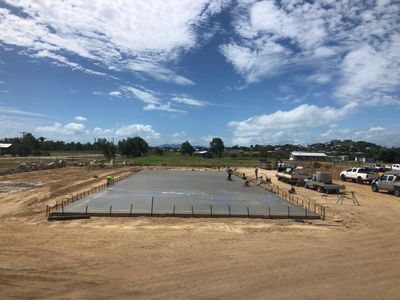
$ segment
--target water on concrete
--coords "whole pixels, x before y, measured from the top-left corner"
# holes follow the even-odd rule
[[[272,215],[287,215],[289,206],[291,216],[304,216],[305,212],[303,208],[293,204],[260,187],[253,186],[245,187],[241,179],[233,175],[233,181],[228,181],[225,172],[209,171],[184,171],[162,170],[145,170],[131,176],[102,191],[65,206],[65,212],[74,212],[78,213],[85,212],[88,205],[88,212],[108,212],[112,204],[112,212],[128,213],[131,209],[135,213],[148,213],[151,208],[152,197],[154,201],[154,213],[172,213],[175,205],[175,214],[192,213],[192,206],[195,214],[206,214],[210,212],[210,204],[214,214],[229,214],[229,205],[232,215],[242,215],[247,214],[247,207],[251,215],[267,215],[269,209]],[[314,215],[309,211],[307,215]]]

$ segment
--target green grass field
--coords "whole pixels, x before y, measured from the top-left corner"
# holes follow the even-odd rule
[[[166,153],[162,156],[156,155],[151,155],[129,159],[126,161],[132,161],[139,165],[148,165],[171,166],[183,166],[204,167],[208,167],[227,166],[231,165],[233,166],[256,167],[259,163],[259,158],[255,157],[232,157],[226,156],[219,158],[205,158],[196,156],[182,155],[179,153],[172,152],[170,153]],[[123,158],[118,158],[117,161],[123,161]]]

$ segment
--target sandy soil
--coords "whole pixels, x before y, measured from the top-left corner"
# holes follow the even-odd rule
[[[102,299],[163,298],[192,298],[215,299],[223,298],[278,299],[398,299],[400,292],[400,233],[399,229],[400,199],[385,193],[373,194],[369,186],[346,183],[346,190],[355,192],[361,206],[354,206],[349,198],[341,205],[337,205],[335,195],[324,199],[319,193],[296,187],[298,196],[327,205],[332,216],[325,221],[306,222],[232,219],[122,218],[93,218],[89,220],[62,222],[47,222],[45,218],[45,206],[48,202],[65,197],[99,183],[109,174],[120,175],[133,169],[89,170],[78,168],[65,168],[0,177],[0,181],[33,183],[37,186],[0,195],[0,298]],[[265,173],[275,181],[273,173],[262,170],[261,174]],[[252,176],[254,169],[240,169]],[[279,183],[283,189],[289,189],[288,185]]]

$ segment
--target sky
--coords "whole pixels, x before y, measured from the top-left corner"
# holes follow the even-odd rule
[[[68,141],[92,141],[96,138],[119,139],[141,135],[150,145],[179,144],[187,140],[196,145],[208,145],[212,137],[220,137],[226,145],[285,144],[307,144],[338,139],[364,140],[387,146],[400,146],[400,2],[384,0],[369,1],[333,0],[310,1],[196,0],[113,0],[76,0],[64,1],[42,0],[0,0],[0,138],[20,136],[22,132],[32,132],[35,136]]]

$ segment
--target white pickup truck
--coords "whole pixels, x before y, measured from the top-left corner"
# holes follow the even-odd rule
[[[370,169],[363,167],[354,167],[352,168],[351,168],[341,172],[340,175],[341,180],[345,181],[349,179],[356,182],[360,184],[367,182],[371,184],[373,180],[377,179],[379,177],[378,174],[376,174],[372,173]]]

